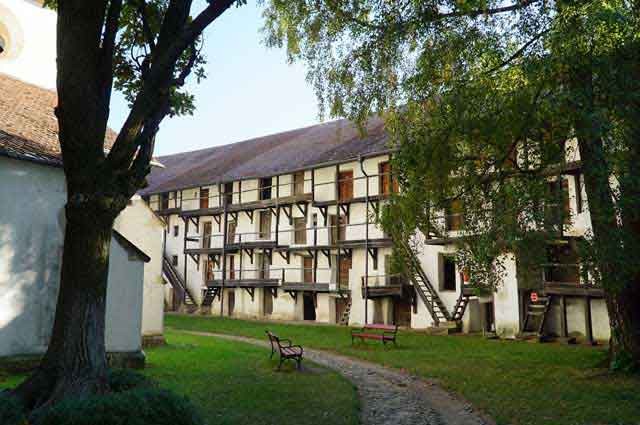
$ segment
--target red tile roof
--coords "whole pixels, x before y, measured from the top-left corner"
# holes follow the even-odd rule
[[[53,111],[58,101],[56,92],[27,83],[4,74],[0,73],[0,155],[46,163],[52,165],[61,165],[62,161],[61,152],[58,136],[58,123]],[[107,136],[106,147],[112,146],[117,134],[109,129]]]

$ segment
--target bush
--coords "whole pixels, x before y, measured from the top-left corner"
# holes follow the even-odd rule
[[[0,392],[0,424],[5,425],[21,425],[26,423],[26,418],[24,415],[24,411],[23,407],[19,401],[5,393]]]
[[[140,373],[127,369],[111,369],[108,373],[108,377],[109,385],[112,391],[117,393],[143,387],[156,387],[156,384],[148,378]]]
[[[60,402],[33,421],[33,425],[205,425],[204,420],[195,407],[188,399],[160,389],[140,387],[132,390],[81,399],[71,399]]]

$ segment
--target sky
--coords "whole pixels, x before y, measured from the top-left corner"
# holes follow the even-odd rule
[[[260,31],[262,26],[261,7],[250,1],[246,6],[232,8],[226,12],[205,31],[205,51],[208,62],[205,66],[208,77],[197,86],[193,77],[189,86],[196,99],[196,110],[192,116],[165,118],[157,135],[154,156],[160,156],[226,144],[319,123],[317,101],[312,88],[305,80],[304,63],[288,65],[284,50],[269,49],[264,45]],[[128,107],[122,96],[118,94],[112,100],[110,127],[117,131],[127,116]]]

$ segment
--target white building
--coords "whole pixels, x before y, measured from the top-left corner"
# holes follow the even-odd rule
[[[2,0],[0,6],[0,158],[0,357],[39,354],[45,350],[50,336],[57,298],[65,223],[66,188],[58,139],[58,126],[53,110],[57,101],[56,93],[48,89],[55,85],[55,13],[40,6],[40,2],[24,0]],[[139,197],[134,197],[116,221],[112,241],[107,296],[106,346],[113,359],[137,363],[142,359],[142,336],[156,341],[162,334],[163,291],[161,266],[163,223]],[[112,131],[107,138],[112,141],[114,137]]]
[[[364,323],[393,323],[414,328],[455,327],[466,332],[490,331],[507,338],[530,332],[564,336],[577,331],[589,339],[607,340],[610,332],[601,290],[580,282],[571,240],[583,236],[590,226],[587,212],[583,209],[584,190],[575,191],[580,179],[579,162],[569,158],[565,174],[560,177],[567,194],[567,205],[574,219],[562,240],[549,245],[554,257],[532,287],[518,279],[517,260],[506,257],[507,275],[501,288],[493,295],[480,298],[464,287],[463,276],[451,256],[460,218],[453,210],[446,218],[448,232],[444,237],[417,235],[421,239],[409,277],[395,276],[388,271],[393,246],[404,250],[407,243],[390,239],[375,222],[376,213],[396,186],[388,163],[393,153],[387,146],[382,123],[373,119],[365,139],[347,121],[338,121],[214,148],[160,157],[166,168],[153,171],[143,195],[168,224],[165,254],[165,274],[174,287],[174,308],[182,302],[199,305],[206,313],[236,317],[305,320],[356,325]],[[540,299],[531,303],[532,292]]]

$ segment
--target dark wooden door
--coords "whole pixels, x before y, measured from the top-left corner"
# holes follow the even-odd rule
[[[263,301],[263,314],[266,315],[271,315],[273,312],[273,296],[270,290],[266,288],[262,290],[264,291]]]
[[[233,222],[228,222],[227,229],[227,244],[231,244],[236,243],[236,226],[237,228],[236,222],[232,221]]]
[[[228,262],[228,275],[230,280],[235,280],[235,255],[234,257],[233,255],[228,257],[229,261]]]
[[[391,190],[390,177],[390,172],[391,168],[389,162],[386,162],[379,164],[379,193],[382,195],[389,195]]]
[[[306,283],[313,283],[313,258],[311,257],[303,257],[303,282]]]
[[[343,171],[338,173],[338,192],[340,201],[347,201],[353,198],[353,171]]]
[[[211,247],[212,224],[211,222],[210,222],[204,222],[203,225],[202,246],[202,248],[203,248],[207,249]]]
[[[294,179],[293,194],[296,195],[300,195],[304,194],[304,172],[298,172],[294,174]]]
[[[345,312],[347,307],[348,302],[347,299],[341,298],[336,298],[335,301],[335,323],[340,323]]]
[[[394,301],[394,324],[399,326],[403,326],[410,327],[411,323],[411,308],[412,310],[411,301],[403,299],[399,299]]]
[[[208,188],[204,188],[200,190],[200,209],[208,209],[209,207],[209,190]]]
[[[347,287],[348,289],[349,283],[349,274],[352,264],[351,258],[346,258],[342,257],[344,258],[340,258],[339,269],[339,283],[341,287]]]
[[[228,291],[228,312],[229,316],[232,316],[234,312],[235,306],[235,292],[233,289]]]
[[[268,209],[267,211],[260,211],[260,224],[259,235],[260,239],[266,239],[264,240],[270,239],[271,235],[271,213]]]
[[[304,320],[309,320],[316,321],[316,313],[314,299],[314,295],[312,294],[304,293],[303,298],[303,316]]]

